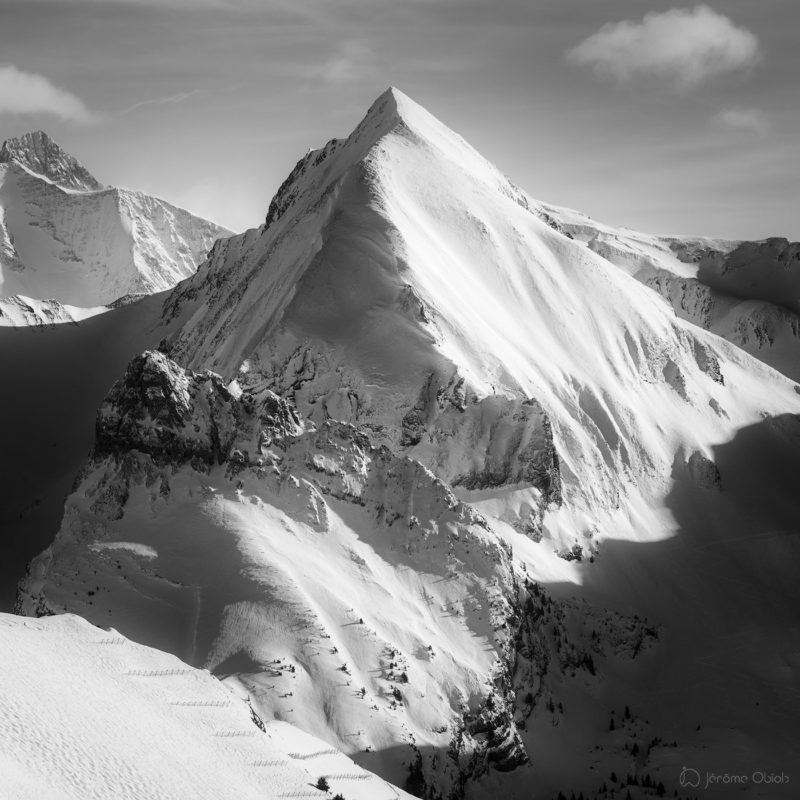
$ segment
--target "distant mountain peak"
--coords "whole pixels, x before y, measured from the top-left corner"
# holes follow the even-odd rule
[[[16,162],[32,172],[41,176],[64,189],[82,191],[95,191],[105,188],[76,159],[65,151],[43,131],[35,131],[24,134],[20,137],[7,139],[0,149],[0,163],[9,163]]]

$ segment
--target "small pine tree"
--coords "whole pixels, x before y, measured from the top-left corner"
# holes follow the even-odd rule
[[[416,758],[409,765],[409,773],[406,779],[404,787],[405,791],[417,797],[423,797],[426,790],[426,783],[423,772],[421,756],[418,751]]]
[[[324,776],[320,776],[317,781],[315,786],[318,790],[327,792],[330,788],[327,778]]]

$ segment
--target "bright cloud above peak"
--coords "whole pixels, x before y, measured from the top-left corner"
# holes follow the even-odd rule
[[[96,116],[91,112],[80,98],[68,91],[56,86],[42,75],[22,71],[13,65],[0,65],[0,114],[5,113],[17,115],[47,114],[76,123],[88,124],[96,121]]]
[[[641,21],[624,21],[608,24],[567,52],[567,58],[574,63],[591,68],[599,75],[623,82],[639,76],[653,76],[665,79],[678,89],[690,88],[708,79],[753,65],[759,59],[759,45],[756,36],[748,30],[737,26],[727,17],[703,4],[692,9],[673,9],[663,12],[646,14]]]

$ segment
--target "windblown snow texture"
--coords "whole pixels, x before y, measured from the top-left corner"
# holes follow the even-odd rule
[[[3,796],[17,800],[84,800],[89,797],[122,800],[187,797],[210,800],[269,800],[286,797],[323,797],[312,785],[324,774],[332,787],[352,798],[392,800],[406,796],[321,742],[285,724],[264,721],[255,713],[245,693],[229,691],[208,673],[190,668],[172,656],[134,643],[112,630],[102,630],[71,614],[34,621],[0,613],[0,643],[4,652],[3,681],[0,690],[0,786]]]

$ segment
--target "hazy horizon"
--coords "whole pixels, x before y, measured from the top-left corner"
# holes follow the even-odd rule
[[[377,95],[393,84],[450,126],[532,196],[550,203],[572,207],[608,223],[658,233],[744,239],[780,236],[800,240],[796,209],[800,159],[796,78],[800,61],[790,41],[798,13],[787,0],[770,0],[757,6],[738,0],[689,7],[624,0],[589,6],[576,0],[544,0],[535,5],[511,0],[500,8],[485,0],[415,0],[401,5],[379,0],[342,0],[335,9],[319,0],[259,3],[248,0],[114,0],[104,3],[85,0],[1,2],[3,59],[0,65],[0,140],[43,128],[102,182],[152,193],[237,231],[262,223],[272,194],[306,150],[350,133]]]

